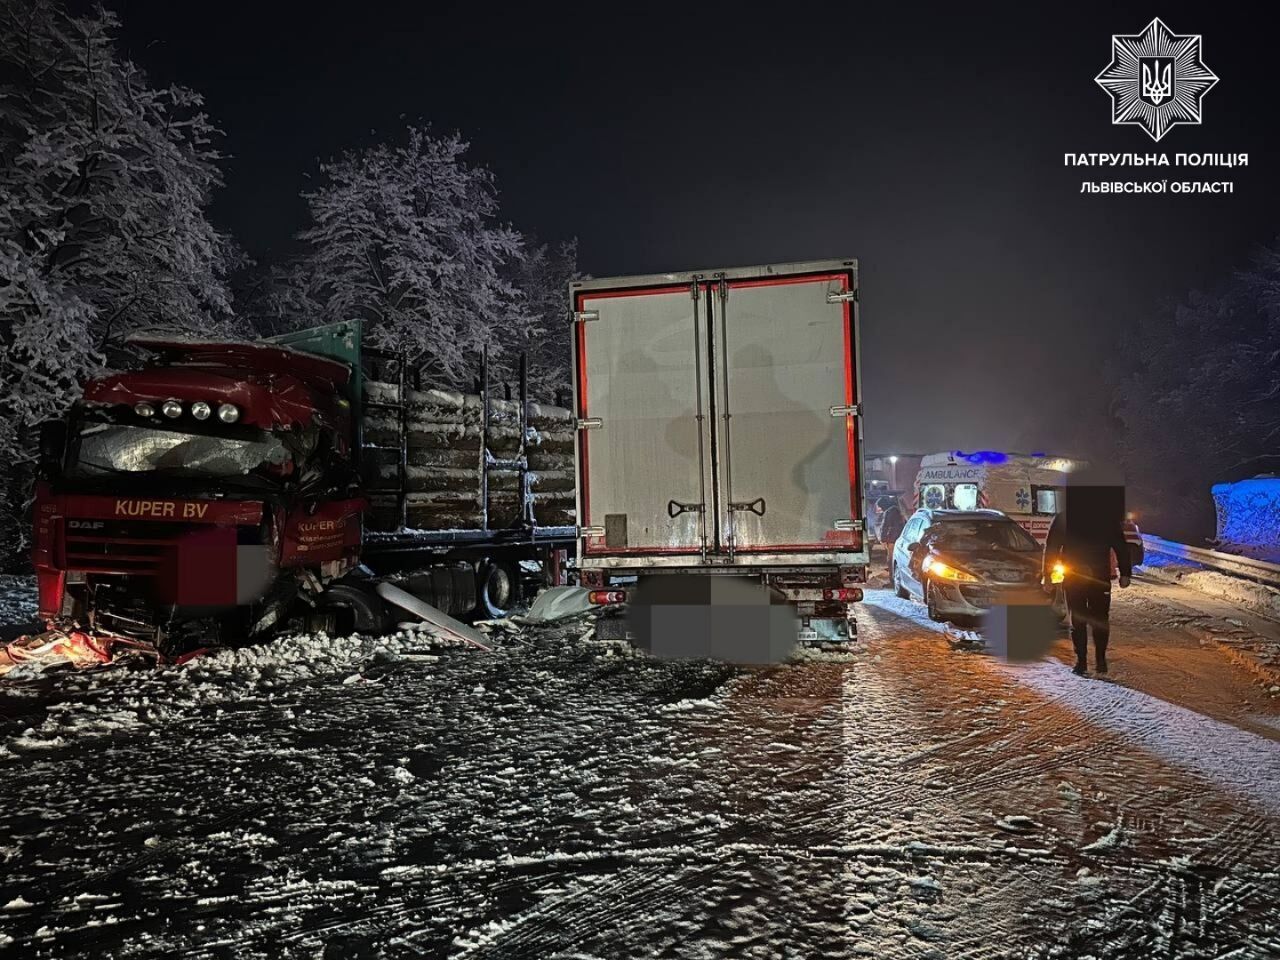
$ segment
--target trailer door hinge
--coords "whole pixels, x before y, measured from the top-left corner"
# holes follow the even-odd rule
[[[830,407],[830,416],[835,417],[860,416],[861,412],[860,405],[857,404],[853,405],[839,405]]]
[[[836,519],[833,524],[833,529],[840,531],[862,531],[864,528],[864,522],[860,519]]]
[[[858,292],[856,288],[848,291],[828,291],[826,298],[826,302],[832,304],[858,301]]]
[[[599,320],[600,314],[598,310],[586,310],[582,311],[574,311],[572,317],[575,322],[583,322]]]
[[[719,297],[722,302],[727,300],[728,290],[728,284],[724,273],[718,273],[714,275],[717,280],[717,289]]]
[[[690,286],[691,299],[695,301],[698,299],[703,278],[703,275],[694,273]]]
[[[602,418],[594,417],[592,418],[578,419],[577,426],[578,430],[596,429],[601,428],[603,424]]]
[[[578,537],[593,538],[605,536],[606,532],[605,527],[601,526],[587,526],[578,528]]]

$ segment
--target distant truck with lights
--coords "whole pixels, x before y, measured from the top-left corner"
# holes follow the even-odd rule
[[[138,368],[90,380],[63,422],[47,424],[41,435],[42,471],[34,502],[34,557],[41,617],[53,624],[118,638],[123,643],[169,655],[219,637],[224,641],[267,633],[288,624],[331,631],[383,632],[410,615],[383,599],[387,582],[452,616],[500,616],[517,602],[526,574],[559,582],[577,530],[573,510],[574,419],[569,409],[529,402],[522,359],[518,399],[495,396],[483,357],[474,393],[422,389],[404,358],[366,349],[359,320],[252,343],[143,338],[134,345],[149,358]]]
[[[868,555],[864,513],[856,260],[836,260],[586,280],[571,283],[577,452],[578,569],[595,603],[624,602],[643,578],[722,574],[753,578],[794,605],[804,628],[817,636],[846,639],[855,633],[854,604],[861,599]]]

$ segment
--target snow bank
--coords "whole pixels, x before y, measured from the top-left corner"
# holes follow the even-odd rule
[[[1274,562],[1280,562],[1280,476],[1260,476],[1251,479],[1214,485],[1212,491],[1217,513],[1217,538],[1223,550]]]
[[[1280,620],[1280,590],[1260,583],[1183,562],[1169,562],[1167,558],[1149,552],[1143,568],[1144,572],[1158,579],[1183,585],[1203,594],[1226,601],[1271,619]]]

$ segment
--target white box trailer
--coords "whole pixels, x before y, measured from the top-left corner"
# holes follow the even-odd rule
[[[803,619],[838,620],[843,631],[851,602],[860,599],[868,556],[864,522],[856,260],[828,261],[587,280],[570,284],[574,337],[575,407],[578,419],[577,468],[578,562],[583,585],[601,589],[647,574],[718,573],[756,576],[795,603]]]

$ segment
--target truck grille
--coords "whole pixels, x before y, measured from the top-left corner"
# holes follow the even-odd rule
[[[184,523],[148,521],[86,521],[69,518],[64,529],[64,566],[69,569],[95,574],[157,576],[175,561],[176,551],[184,537],[207,528]],[[241,536],[256,538],[256,530],[246,531]]]
[[[174,540],[166,539],[94,535],[69,532],[65,538],[65,567],[87,573],[156,576],[175,545]]]

